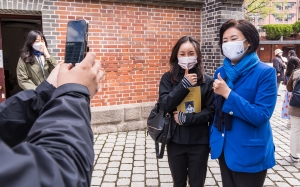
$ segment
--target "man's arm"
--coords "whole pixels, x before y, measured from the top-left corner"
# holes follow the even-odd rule
[[[90,182],[91,178],[94,155],[93,148],[93,136],[90,125],[91,116],[89,106],[89,92],[86,87],[73,83],[60,86],[54,92],[51,99],[40,112],[41,114],[32,127],[27,138],[27,142],[15,146],[12,150],[0,140],[0,177],[1,185],[8,187],[29,186],[33,187],[38,186],[66,186],[70,187],[85,186],[90,186]]]
[[[81,186],[86,187],[90,186],[94,153],[93,150],[93,137],[90,125],[91,116],[89,106],[90,102],[89,97],[95,95],[98,89],[98,84],[103,76],[103,71],[99,71],[100,67],[99,63],[95,62],[95,53],[87,53],[85,59],[80,63],[72,68],[72,64],[62,64],[57,66],[53,71],[58,73],[57,76],[52,72],[47,80],[58,87],[53,93],[51,98],[42,109],[39,117],[35,122],[31,129],[27,138],[27,142],[18,145],[11,149],[0,139],[0,176],[1,186],[12,187],[20,187],[18,186],[31,187],[41,186],[50,187],[56,186],[79,187]],[[82,74],[85,75],[83,80]]]
[[[40,112],[42,108],[50,99],[52,94],[55,89],[55,87],[50,84],[46,81],[45,81],[38,86],[36,90],[27,90],[19,93],[9,98],[0,104],[0,137],[8,146],[12,147],[22,142],[26,137],[32,125],[38,117]]]

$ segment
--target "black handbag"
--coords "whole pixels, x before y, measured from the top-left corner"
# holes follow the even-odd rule
[[[172,135],[172,122],[171,115],[161,110],[159,106],[159,102],[157,102],[151,112],[147,120],[147,132],[150,136],[155,142],[156,156],[158,158],[163,158],[164,153],[165,145],[171,141]],[[159,149],[159,143],[161,143],[161,148],[159,152]]]
[[[289,105],[295,107],[300,108],[300,77],[298,77],[295,84],[294,89],[293,87],[292,95],[290,100]]]

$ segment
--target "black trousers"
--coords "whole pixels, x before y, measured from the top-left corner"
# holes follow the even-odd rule
[[[267,170],[264,170],[260,172],[254,173],[237,172],[230,170],[227,165],[224,158],[224,154],[222,153],[218,160],[219,160],[220,169],[221,171],[222,183],[223,187],[262,187],[266,178]]]
[[[173,180],[174,187],[186,187],[187,183],[187,175],[188,177],[190,187],[203,187],[205,182],[206,174],[207,170],[207,166],[209,151],[209,146],[204,144],[205,145],[197,145],[199,144],[191,145],[178,144],[171,142],[167,144],[168,161]]]

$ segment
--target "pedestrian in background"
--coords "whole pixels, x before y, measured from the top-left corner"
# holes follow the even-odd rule
[[[284,73],[285,65],[282,59],[282,55],[283,51],[281,49],[277,49],[274,51],[275,57],[273,60],[273,66],[276,70],[277,74],[277,93],[278,91],[278,87],[279,89],[280,82],[284,80],[284,75],[285,77]],[[280,96],[280,94],[277,95]]]
[[[292,57],[297,57],[296,52],[293,50],[289,50],[288,55],[288,59]]]
[[[173,187],[187,187],[187,176],[190,187],[200,187],[204,186],[206,176],[209,151],[209,144],[208,123],[213,120],[214,112],[213,102],[214,94],[212,89],[213,79],[205,73],[201,57],[200,46],[198,42],[193,38],[189,36],[184,36],[178,40],[172,50],[170,61],[171,69],[163,75],[160,81],[159,90],[159,102],[162,110],[173,115],[174,121],[173,125],[176,125],[175,131],[173,136],[171,142],[167,144],[167,152],[169,165],[173,180]],[[201,112],[183,113],[183,111],[177,111],[177,107],[189,93],[189,87],[194,87],[198,85],[201,96]]]
[[[292,93],[287,90],[286,89],[286,93],[283,100],[282,110],[281,117],[284,119],[288,119],[287,126],[288,129],[290,129],[291,125],[290,115],[288,113],[289,102],[291,97]],[[290,77],[293,72],[299,65],[299,59],[295,56],[289,56],[289,60],[288,61],[286,70],[285,74],[286,76],[286,80],[288,81]]]
[[[23,90],[36,89],[37,86],[46,79],[57,64],[56,60],[49,54],[47,42],[45,37],[39,30],[33,30],[29,32],[24,45],[21,51],[21,56],[19,59],[17,66],[17,77],[19,85]]]
[[[273,142],[272,129],[270,123],[270,119],[273,113],[276,103],[277,94],[276,81],[276,73],[275,69],[260,61],[255,51],[256,51],[259,45],[259,35],[257,30],[249,21],[230,19],[221,26],[219,36],[219,42],[222,54],[226,57],[223,62],[223,66],[217,69],[214,76],[215,80],[213,87],[215,94],[214,105],[215,103],[215,117],[210,132],[211,159],[219,159],[223,187],[262,187],[266,178],[267,170],[275,165],[275,146]]]
[[[288,109],[288,114],[290,115],[291,121],[290,143],[290,155],[291,159],[293,162],[297,162],[299,161],[299,157],[298,155],[300,152],[300,108],[295,107],[293,106],[289,106]],[[296,81],[300,75],[300,62],[299,58],[295,57],[293,57],[289,59],[291,59],[293,60],[295,65],[297,64],[296,68],[292,73],[286,87],[289,92],[292,92],[295,86]]]

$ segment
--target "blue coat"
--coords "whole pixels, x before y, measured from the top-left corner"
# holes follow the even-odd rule
[[[227,100],[225,100],[222,111],[233,116],[232,119],[232,128],[229,130],[224,130],[221,132],[212,124],[210,127],[210,135],[211,157],[213,159],[217,159],[221,154],[224,151],[225,160],[228,167],[232,170],[238,172],[243,172],[254,173],[273,167],[275,164],[275,155],[274,157],[275,148],[272,135],[272,130],[269,122],[275,107],[277,97],[276,78],[276,73],[275,69],[261,62],[260,62],[246,75],[239,78],[234,84],[234,88],[231,92]],[[226,76],[224,68],[220,66],[215,73],[215,79],[217,79],[217,75],[220,71],[220,75],[224,78]]]

